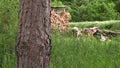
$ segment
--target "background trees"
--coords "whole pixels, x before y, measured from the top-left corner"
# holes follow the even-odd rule
[[[69,0],[71,1],[65,0],[59,0],[57,1],[61,1],[63,4],[68,6],[69,8],[68,10],[70,11],[72,19],[71,17],[71,21],[93,21],[100,20],[98,21],[109,20],[116,20],[120,19],[120,11],[119,7],[120,3],[120,0]],[[55,3],[55,1],[52,2]]]
[[[92,21],[101,20],[99,21],[104,20],[116,20],[120,19],[120,7],[119,9],[120,4],[120,0],[52,0],[52,5],[54,6],[65,5],[69,7],[68,9],[71,14],[71,21]],[[17,21],[17,17],[18,7],[19,1],[17,0],[0,0],[0,17],[1,15],[0,20],[1,23],[3,21],[6,20],[6,23],[9,19],[9,22],[13,23],[13,22]],[[6,19],[7,17],[7,21]],[[1,26],[0,28],[2,28]]]

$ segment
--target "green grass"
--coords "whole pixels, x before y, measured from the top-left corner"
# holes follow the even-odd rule
[[[97,26],[101,29],[105,29],[116,30],[120,30],[119,26],[120,28],[120,21],[97,21],[95,22],[71,22],[70,24],[70,28],[76,26],[80,28],[88,28],[86,27],[90,28],[89,27]]]
[[[72,35],[71,30],[68,32],[70,33],[55,33],[55,32],[51,34],[52,44],[52,50],[50,64],[50,68],[119,68],[120,66],[120,37],[112,37],[112,41],[110,42],[102,42],[98,39],[97,39],[86,37],[73,38]],[[16,68],[16,62],[15,51],[14,46],[15,48],[16,35],[16,31],[17,31],[14,26],[13,29],[11,25],[10,31],[7,33],[0,33],[0,68]],[[70,30],[73,26],[78,26],[80,28],[95,26],[99,26],[102,29],[119,30],[120,30],[119,25],[120,27],[120,22],[100,23],[92,22],[94,23],[84,23],[78,22],[80,23],[71,23],[70,26]]]
[[[52,48],[51,61],[51,65],[50,63],[51,68],[119,68],[120,66],[120,59],[119,61],[120,55],[120,42],[119,44],[120,38],[117,38],[117,42],[116,39],[112,40],[112,42],[102,42],[98,40],[91,38],[83,38],[85,37],[76,38],[68,37],[61,34],[62,35],[58,34],[54,34],[53,36],[52,34]]]
[[[15,49],[16,35],[17,30],[15,25],[9,25],[8,30],[6,32],[2,32],[1,30],[0,35],[0,68],[16,68],[16,62]]]
[[[15,68],[16,66],[15,67],[16,63],[15,51],[14,46],[15,48],[15,39],[13,36],[12,38],[7,34],[8,35],[4,34],[6,35],[0,35],[0,68]]]

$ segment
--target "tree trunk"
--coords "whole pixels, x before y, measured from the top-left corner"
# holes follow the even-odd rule
[[[50,0],[20,0],[20,4],[19,21],[19,26],[17,40],[16,48],[17,62],[17,68],[49,68],[50,56],[51,47],[50,30]]]

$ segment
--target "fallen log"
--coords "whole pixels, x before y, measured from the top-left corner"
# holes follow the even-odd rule
[[[108,36],[116,36],[120,35],[120,30],[113,30],[115,31],[109,30],[100,30],[98,31],[102,34],[104,34]]]

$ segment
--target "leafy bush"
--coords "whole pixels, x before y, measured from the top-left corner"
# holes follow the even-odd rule
[[[51,5],[54,6],[63,6],[64,4],[60,1],[54,0]]]
[[[118,20],[120,19],[119,4],[119,0],[118,1],[116,0],[117,1],[111,0],[72,0],[72,1],[70,0],[68,3],[68,0],[58,0],[60,1],[64,2],[62,3],[70,7],[71,9],[69,10],[71,14],[72,20],[70,21],[78,21],[76,22],[83,21],[94,21],[99,20],[97,21],[110,20]]]

